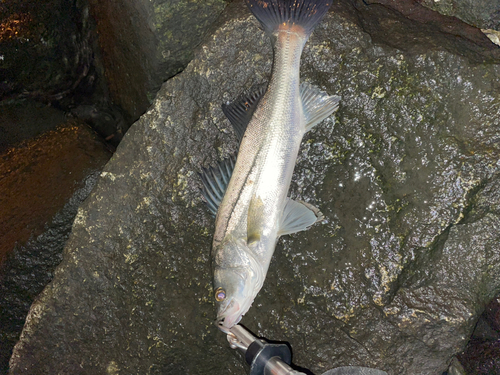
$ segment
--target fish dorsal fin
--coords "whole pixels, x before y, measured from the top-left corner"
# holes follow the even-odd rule
[[[254,112],[260,100],[266,91],[267,84],[262,86],[256,91],[250,95],[241,97],[234,102],[229,104],[222,104],[222,110],[233,126],[240,143],[246,130],[246,128],[251,119]]]
[[[338,96],[331,96],[312,85],[304,81],[300,86],[300,94],[302,102],[303,110],[306,120],[306,132],[312,129],[316,125],[332,114],[332,113],[338,109],[338,105],[341,98]]]
[[[278,236],[294,233],[306,230],[316,222],[322,220],[323,216],[317,208],[303,201],[297,201],[287,198],[286,204],[282,214],[278,234]]]
[[[264,204],[261,198],[256,196],[253,196],[250,202],[247,217],[247,244],[251,245],[256,242],[260,241],[262,229],[264,226],[264,216],[263,214]]]
[[[215,166],[211,166],[208,168],[203,168],[203,171],[199,175],[203,185],[202,194],[206,200],[208,208],[213,215],[216,216],[218,208],[223,198],[231,177],[235,165],[236,155],[234,155],[219,162]]]

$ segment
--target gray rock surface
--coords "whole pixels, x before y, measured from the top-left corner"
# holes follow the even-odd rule
[[[150,105],[162,83],[183,69],[193,57],[193,50],[201,42],[202,38],[223,10],[227,2],[226,0],[147,0],[128,0],[117,2],[111,1],[89,0],[90,13],[96,21],[96,29],[99,36],[98,42],[102,55],[101,60],[104,67],[110,94],[112,101],[125,110],[130,118],[136,120]]]
[[[21,100],[16,102],[0,101],[0,153],[10,145],[16,144],[24,140],[38,136],[43,133],[54,129],[58,126],[62,125],[66,120],[65,114],[61,111],[40,103],[30,100]]]
[[[88,14],[84,14],[84,6],[79,5],[84,1],[76,0],[48,0],[38,1],[4,0],[0,4],[0,100],[22,96],[49,102],[62,99],[77,88],[80,84],[87,86],[95,77],[88,72],[92,69],[92,51],[89,47],[90,40],[89,35]]]
[[[430,48],[443,49],[452,53],[467,57],[469,60],[481,62],[488,61],[492,62],[498,61],[500,50],[496,44],[496,33],[493,29],[487,33],[454,17],[443,15],[419,4],[417,0],[343,0],[357,8],[359,23],[364,30],[370,34],[374,42],[386,44],[407,52],[412,51],[419,53],[424,53]]]
[[[64,245],[70,234],[72,226],[78,207],[90,193],[99,175],[99,171],[91,171],[82,182],[83,186],[77,190],[64,206],[46,226],[42,234],[32,238],[26,242],[18,245],[10,252],[6,260],[0,267],[0,374],[8,374],[9,360],[13,349],[19,338],[30,306],[36,297],[51,280],[55,269],[61,261]]]
[[[78,207],[89,194],[106,162],[110,159],[111,153],[102,140],[86,125],[72,119],[59,124],[64,115],[51,108],[39,108],[27,102],[24,106],[1,106],[10,109],[2,113],[7,125],[17,125],[17,132],[9,133],[18,137],[29,135],[29,129],[40,129],[60,126],[33,139],[26,140],[2,151],[0,142],[0,331],[0,374],[6,374],[12,350],[19,338],[31,303],[52,278],[54,269],[61,261],[64,244],[69,236]],[[29,113],[22,113],[23,107]],[[14,137],[6,138],[11,141]]]
[[[423,5],[448,16],[454,16],[476,27],[484,29],[494,29],[500,31],[500,0],[420,0],[419,2]]]
[[[455,38],[446,49],[418,37],[418,48],[398,49],[392,44],[373,43],[362,18],[371,11],[345,3],[336,4],[305,46],[301,78],[342,97],[339,112],[305,136],[290,193],[319,207],[327,219],[308,231],[284,237],[278,245],[263,288],[242,323],[254,332],[270,339],[289,341],[294,351],[294,362],[318,374],[338,366],[356,365],[378,368],[393,374],[442,374],[455,354],[464,347],[484,306],[500,291],[500,161],[500,67],[490,51],[487,63],[464,41],[464,54],[458,53],[461,41]],[[150,110],[132,127],[101,175],[95,190],[80,208],[61,263],[51,283],[32,306],[20,340],[11,359],[11,374],[245,374],[242,362],[228,346],[225,337],[213,326],[214,313],[209,255],[214,222],[200,197],[197,171],[236,150],[237,142],[228,121],[224,117],[219,105],[268,80],[272,59],[269,41],[244,6],[239,2],[229,6],[216,32],[201,45],[187,69],[164,84]]]

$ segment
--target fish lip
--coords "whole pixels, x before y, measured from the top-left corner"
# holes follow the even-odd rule
[[[231,330],[223,325],[223,319],[218,318],[215,320],[215,324],[223,333],[227,334],[231,334]]]
[[[218,315],[216,321],[215,321],[218,328],[225,332],[222,328],[229,330],[233,326],[238,323],[241,319],[243,314],[241,313],[240,304],[236,300],[232,299],[228,304],[226,308]]]
[[[228,325],[224,323],[228,321],[223,317],[218,317],[215,321],[216,326],[224,333],[229,334],[231,334],[231,328],[238,324],[241,320],[243,316],[241,313],[237,318],[232,324]]]

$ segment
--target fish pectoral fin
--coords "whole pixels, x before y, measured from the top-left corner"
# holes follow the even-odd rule
[[[304,81],[300,86],[300,94],[302,102],[303,110],[306,120],[306,132],[310,130],[338,109],[338,105],[341,98],[338,96],[331,96],[312,85]]]
[[[324,218],[319,209],[303,201],[295,201],[289,198],[288,198],[282,214],[278,235],[280,236],[306,230],[317,221],[321,221]]]
[[[250,245],[253,243],[260,241],[262,228],[264,227],[264,204],[261,198],[255,196],[251,199],[248,211],[247,222],[247,244]]]
[[[257,91],[250,95],[242,96],[234,102],[229,104],[222,104],[222,110],[231,123],[234,129],[240,143],[242,139],[247,127],[260,100],[264,94],[267,88],[267,84],[261,86]]]
[[[205,199],[208,207],[211,213],[216,216],[218,208],[223,198],[231,177],[235,165],[236,155],[233,155],[219,162],[214,166],[207,168],[203,168],[203,171],[199,175],[203,185],[201,192]]]

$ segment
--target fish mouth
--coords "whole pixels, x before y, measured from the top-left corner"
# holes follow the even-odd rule
[[[240,306],[238,302],[233,299],[224,310],[217,317],[215,322],[219,329],[224,332],[228,334],[229,329],[239,322],[241,319],[243,314],[241,314],[240,310]]]

